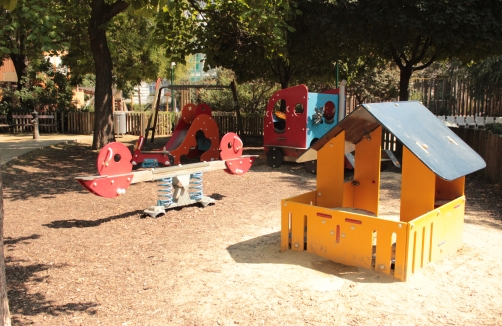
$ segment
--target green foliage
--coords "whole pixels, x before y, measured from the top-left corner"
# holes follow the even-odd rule
[[[65,37],[61,30],[57,28],[57,23],[63,19],[62,9],[59,5],[48,0],[17,0],[17,6],[12,11],[4,10],[0,11],[0,54],[2,58],[11,58],[16,68],[16,72],[19,80],[22,81],[26,73],[26,69],[27,61],[35,59],[44,53],[54,53],[57,51],[62,50],[68,45],[65,41]]]
[[[308,83],[335,77],[333,61],[344,58],[335,33],[336,18],[332,5],[325,1],[300,0],[292,2],[281,2],[281,5],[274,5],[266,1],[258,2],[262,5],[251,9],[239,2],[242,6],[222,3],[217,11],[212,5],[205,15],[207,23],[197,36],[207,57],[205,64],[212,67],[222,67],[236,71],[236,80],[240,83],[261,79],[271,82],[279,82],[284,89],[293,83]]]
[[[333,58],[329,51],[337,42],[326,42],[323,36],[331,33],[334,29],[329,17],[327,2],[303,0],[299,1],[285,1],[263,0],[250,3],[243,1],[228,1],[220,0],[208,2],[180,1],[170,1],[169,9],[162,12],[157,16],[154,38],[159,44],[168,44],[165,56],[178,63],[184,63],[188,54],[202,53],[206,54],[205,70],[216,67],[221,67],[233,70],[239,83],[256,80],[261,78],[268,81],[279,82],[284,88],[292,81],[305,80],[320,75],[334,75]],[[311,64],[314,57],[317,64]],[[306,19],[299,19],[303,14]]]
[[[11,114],[11,113],[14,109],[15,108],[19,106],[19,97],[15,96],[14,91],[15,90],[4,88],[1,89],[2,93],[2,98],[0,101],[0,114],[4,115],[5,114]]]
[[[200,52],[200,41],[196,39],[197,30],[203,28],[204,16],[201,15],[201,10],[197,2],[178,0],[168,1],[169,5],[169,10],[165,9],[158,12],[153,21],[152,32],[150,36],[151,41],[154,45],[154,51],[161,51],[155,55],[159,58],[159,54],[165,58],[165,64],[160,63],[162,73],[167,73],[170,69],[170,63],[175,62],[178,64],[184,64],[186,56]]]
[[[486,124],[485,129],[486,131],[490,131],[494,133],[495,134],[502,134],[502,124],[500,123],[495,123],[491,124]]]
[[[367,56],[365,57],[360,57],[358,61],[352,64],[351,74],[349,79],[349,83],[347,87],[347,91],[355,95],[360,105],[361,104],[372,98],[382,101],[389,100],[397,98],[399,91],[399,72],[394,65],[385,62],[373,57]]]
[[[244,115],[251,115],[256,114],[263,115],[266,109],[267,102],[274,92],[280,88],[279,84],[264,81],[263,79],[236,85],[239,106],[241,111]],[[203,88],[200,92],[199,102],[204,102],[210,105],[213,111],[233,111],[234,107],[233,96],[230,89],[216,90],[204,90]],[[207,79],[200,82],[205,84],[216,85],[229,85],[236,76],[232,71],[224,69],[217,69],[217,79]]]
[[[152,59],[152,47],[150,35],[152,30],[151,19],[133,15],[129,12],[123,12],[110,21],[107,25],[107,37],[113,63],[113,82],[117,88],[127,92],[131,90],[132,86],[137,85],[143,80],[154,79],[158,76],[158,69],[159,62]],[[74,85],[82,83],[82,79],[86,74],[95,73],[95,64],[91,51],[89,35],[86,26],[87,22],[80,19],[69,21],[62,27],[79,36],[71,38],[71,45],[67,54],[63,58],[64,64],[70,66],[72,70],[72,81]],[[82,17],[90,16],[90,5],[80,7]],[[157,60],[161,59],[157,55]]]
[[[17,0],[0,0],[0,8],[5,8],[3,9],[8,10],[10,11],[14,10],[17,4]]]
[[[22,113],[29,113],[34,111],[53,110],[67,110],[75,108],[72,102],[73,90],[66,75],[54,70],[51,64],[42,58],[31,62],[26,76],[21,81],[24,86],[21,90],[2,89],[2,99],[0,103],[0,109],[3,114],[15,112]]]
[[[471,81],[471,86],[473,93],[476,97],[481,98],[487,95],[498,94],[502,88],[502,56],[493,56],[495,57],[490,57],[478,63],[473,64],[468,70]]]
[[[345,1],[337,2],[341,14],[346,15],[346,23],[342,27],[342,34],[346,35],[348,40],[363,43],[372,48],[372,52],[384,58],[393,59],[401,72],[400,94],[402,99],[407,99],[408,82],[414,72],[426,68],[436,60],[442,60],[450,58],[456,58],[465,62],[475,59],[480,59],[492,54],[502,54],[502,21],[499,16],[502,11],[502,1],[483,2],[476,0],[442,1],[432,0],[409,0],[403,1],[385,0],[379,1],[369,0]]]
[[[4,55],[13,53],[18,54],[24,52],[28,55],[32,53],[39,54],[43,51],[49,52],[62,49],[64,45],[62,33],[58,30],[56,25],[62,18],[60,7],[56,5],[52,5],[50,1],[30,0],[19,0],[15,9],[11,11],[1,11],[0,16],[0,45]]]

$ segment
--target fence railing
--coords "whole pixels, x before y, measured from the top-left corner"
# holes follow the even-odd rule
[[[9,117],[6,115],[0,115],[0,120],[1,130],[5,132],[20,133],[29,133],[33,132],[33,115],[29,114],[15,114]],[[59,117],[57,111],[49,115],[38,115],[38,126],[39,132],[52,133],[58,133],[58,121]]]
[[[468,116],[486,116],[493,117],[502,116],[502,92],[485,94],[481,96],[474,96],[470,80],[451,78],[416,78],[412,80],[410,94],[410,99],[420,100],[432,112],[437,115]]]
[[[502,135],[493,134],[484,130],[467,128],[450,128],[485,160],[487,167],[481,171],[491,182],[502,184]],[[41,132],[54,132],[84,134],[91,134],[93,130],[94,118],[94,112],[67,112],[63,114],[54,114],[45,118],[51,121],[43,121],[39,127]],[[139,135],[143,133],[146,127],[148,120],[148,113],[127,112],[126,117],[126,133],[134,135]],[[217,112],[213,112],[213,116],[220,130],[221,135],[230,132],[236,132],[237,124],[237,116],[227,113],[220,114]],[[161,136],[168,136],[172,134],[172,130],[180,116],[163,113],[159,113],[159,117],[156,129],[156,135]],[[258,116],[256,117],[242,117],[244,132],[246,136],[263,136],[263,118]],[[385,129],[382,142],[383,148],[388,149],[395,150],[396,138]],[[22,132],[31,132],[33,127],[29,124]],[[16,123],[22,124],[23,120]],[[23,119],[28,119],[28,117],[23,117]]]
[[[486,161],[486,168],[480,171],[482,174],[492,182],[500,184],[502,183],[502,135],[495,134],[484,130],[464,128],[451,128],[457,135],[481,156]]]
[[[61,125],[61,132],[65,133],[84,134],[90,134],[93,132],[94,118],[94,112],[69,112],[64,114]],[[150,112],[120,112],[125,113],[126,123],[126,134],[137,135],[143,134],[147,126]],[[174,127],[180,118],[179,114],[175,115],[171,113],[159,112],[155,133],[158,136],[167,136],[171,135]],[[237,132],[237,118],[235,114],[226,112],[213,112],[213,117],[219,128],[220,136],[229,132]],[[244,134],[248,136],[263,136],[263,117],[243,117],[242,119]]]

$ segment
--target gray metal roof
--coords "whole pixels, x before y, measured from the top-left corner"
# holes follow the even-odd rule
[[[418,102],[407,101],[409,102],[389,102],[364,104],[351,113],[314,144],[296,161],[303,162],[316,159],[318,150],[331,139],[345,129],[346,141],[355,145],[367,134],[371,132],[381,125],[393,134],[398,139],[431,170],[440,177],[450,181],[484,168],[486,164],[480,156],[423,105]]]

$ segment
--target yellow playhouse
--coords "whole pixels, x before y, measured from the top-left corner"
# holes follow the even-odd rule
[[[462,243],[465,203],[464,188],[466,175],[485,167],[485,161],[419,102],[389,102],[362,105],[334,127],[299,158],[298,163],[317,159],[317,183],[316,190],[281,201],[281,250],[307,251],[339,263],[371,269],[392,275],[396,278],[404,281],[418,270],[433,262],[457,251]],[[386,129],[403,143],[400,207],[399,215],[392,218],[379,216],[380,171],[382,127]],[[344,182],[344,157],[346,149],[355,147],[355,163],[353,180]]]

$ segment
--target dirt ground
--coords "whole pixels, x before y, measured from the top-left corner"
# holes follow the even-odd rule
[[[315,189],[315,176],[306,173],[301,165],[287,163],[276,169],[269,168],[263,160],[257,160],[251,170],[243,176],[231,176],[222,171],[204,173],[204,192],[217,201],[208,207],[191,206],[172,210],[160,218],[143,218],[142,211],[157,201],[155,183],[142,183],[131,186],[125,195],[112,199],[97,197],[85,191],[73,178],[96,174],[96,152],[90,151],[90,144],[73,142],[34,151],[2,167],[4,194],[4,229],[9,301],[14,325],[343,325],[502,325],[502,240],[501,190],[478,175],[468,175],[466,189],[467,202],[464,231],[464,245],[458,253],[442,261],[430,264],[405,283],[370,270],[341,265],[305,252],[279,252],[280,236],[280,199]],[[400,174],[392,168],[382,173],[381,209],[398,212]],[[259,148],[246,147],[247,152],[260,152]],[[131,146],[132,141],[126,137],[120,140]],[[158,139],[155,146],[165,143],[165,139]]]

